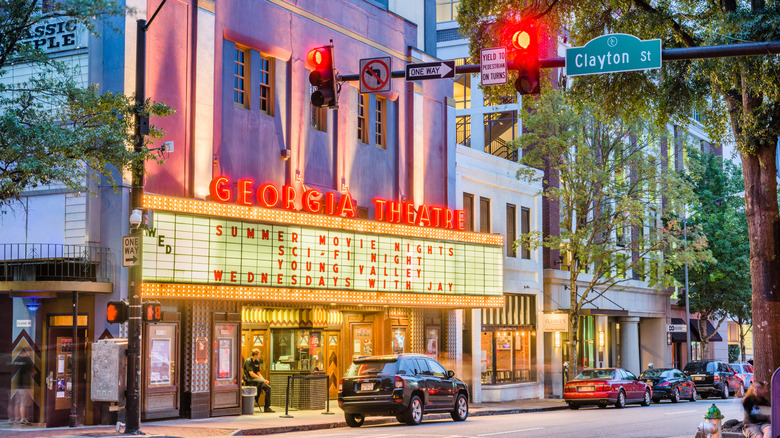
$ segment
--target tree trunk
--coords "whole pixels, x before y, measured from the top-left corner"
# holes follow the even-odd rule
[[[774,143],[766,142],[757,146],[754,154],[742,153],[743,175],[746,192],[745,203],[750,243],[750,267],[751,271],[754,348],[754,366],[755,376],[758,381],[770,379],[774,370],[780,363],[780,300],[780,280],[780,258],[778,254],[780,234],[780,218],[778,214],[775,154],[776,147]]]
[[[579,315],[579,310],[572,302],[572,307],[569,313],[569,340],[568,344],[569,354],[569,363],[567,380],[572,380],[578,373],[578,362],[577,347],[578,339],[577,335],[578,331]]]

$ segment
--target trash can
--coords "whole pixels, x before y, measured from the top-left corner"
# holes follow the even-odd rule
[[[242,408],[242,414],[247,415],[253,415],[254,411],[255,398],[257,394],[257,387],[253,386],[242,386],[241,390]]]

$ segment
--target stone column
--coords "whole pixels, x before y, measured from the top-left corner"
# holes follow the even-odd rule
[[[622,367],[637,375],[641,372],[641,367],[639,353],[639,340],[638,331],[639,317],[631,317],[629,316],[620,318],[620,337],[621,361]]]

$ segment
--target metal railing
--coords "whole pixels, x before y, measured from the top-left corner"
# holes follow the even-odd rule
[[[326,411],[321,413],[324,415],[331,415],[335,414],[329,411],[329,377],[326,375],[311,375],[297,376],[289,375],[287,377],[287,381],[285,403],[285,414],[279,417],[284,418],[294,418],[289,413],[291,402],[291,390],[294,386],[295,380],[300,380],[306,383],[310,386],[310,381],[319,380],[324,380],[325,389],[324,394],[325,407]],[[310,399],[308,404],[317,404],[312,400]],[[309,390],[307,396],[311,397],[312,395]],[[299,392],[298,397],[302,396]]]
[[[0,281],[77,281],[110,282],[113,265],[113,256],[108,248],[86,245],[50,244],[0,244]]]

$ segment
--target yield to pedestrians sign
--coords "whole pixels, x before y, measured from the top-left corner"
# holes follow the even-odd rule
[[[391,57],[381,57],[383,58],[360,59],[360,93],[370,93],[388,91],[390,90],[390,75]]]

